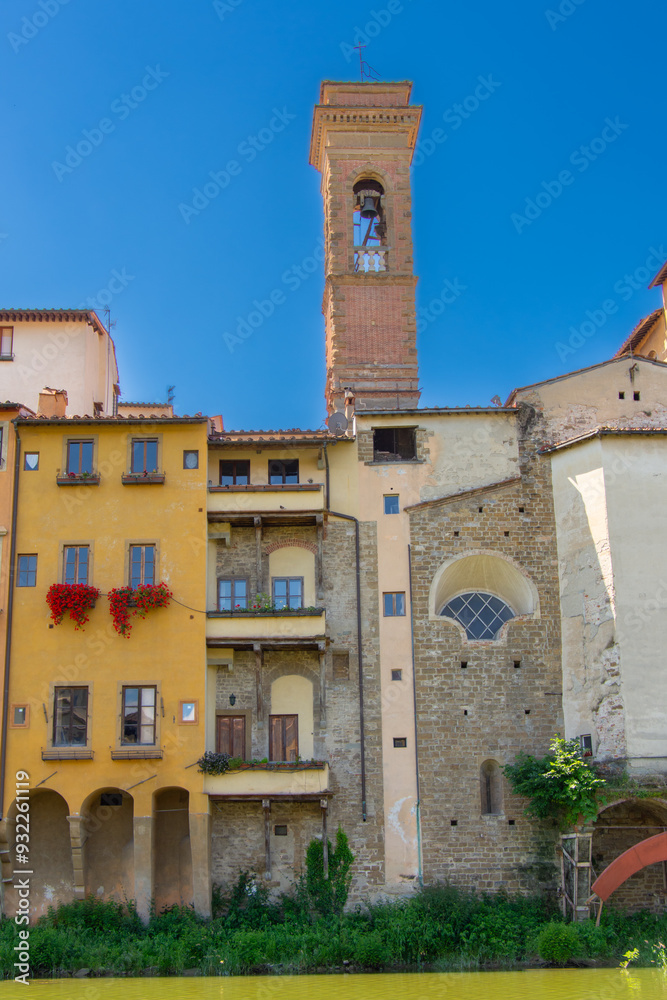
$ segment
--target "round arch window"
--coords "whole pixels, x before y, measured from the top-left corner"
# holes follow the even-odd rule
[[[475,640],[492,640],[496,638],[503,624],[517,616],[509,605],[501,599],[489,593],[481,591],[472,591],[461,594],[451,599],[442,609],[439,615],[453,619],[464,627],[468,639]]]

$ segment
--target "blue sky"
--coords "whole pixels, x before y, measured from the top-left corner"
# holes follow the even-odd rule
[[[161,400],[175,383],[177,413],[222,413],[228,428],[319,427],[324,417],[323,269],[300,269],[319,247],[323,218],[319,175],[308,163],[311,118],[321,79],[358,79],[358,64],[349,55],[360,30],[368,39],[365,56],[383,80],[413,79],[413,102],[424,105],[419,153],[412,177],[422,405],[484,404],[512,388],[600,361],[612,354],[641,317],[660,305],[659,293],[645,286],[667,257],[662,43],[667,35],[667,10],[657,0],[528,2],[395,0],[374,3],[258,0],[94,0],[3,0],[0,16],[0,81],[5,155],[0,159],[0,304],[9,307],[73,307],[110,300],[124,399]],[[281,303],[242,344],[229,343],[241,320],[278,289]],[[217,173],[220,191],[206,204],[193,193],[211,181]],[[445,306],[440,298],[448,280],[458,291]],[[221,174],[230,160],[240,164],[234,175]],[[485,100],[475,101],[481,78],[486,81]]]

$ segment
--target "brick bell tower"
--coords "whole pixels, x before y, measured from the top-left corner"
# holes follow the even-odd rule
[[[350,83],[323,81],[319,104],[315,108],[309,161],[321,172],[325,214],[325,288],[323,304],[326,335],[326,401],[329,414],[343,409],[346,394],[353,393],[356,409],[405,409],[417,407],[419,400],[413,257],[410,178],[409,172],[421,116],[421,106],[410,105],[411,82],[374,82]]]

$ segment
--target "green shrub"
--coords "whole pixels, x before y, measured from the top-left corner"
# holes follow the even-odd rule
[[[354,857],[349,847],[347,837],[339,826],[336,837],[336,846],[334,850],[328,840],[328,876],[324,875],[324,864],[323,841],[313,839],[307,848],[306,859],[305,891],[314,910],[323,917],[333,914],[341,914],[347,901],[352,878],[351,867],[354,861]]]
[[[576,825],[582,817],[585,822],[593,821],[596,817],[606,782],[597,776],[582,755],[582,750],[578,740],[565,740],[557,735],[551,741],[549,754],[542,758],[536,758],[521,751],[517,755],[514,765],[506,765],[503,769],[511,784],[514,792],[531,800],[525,814],[541,818],[556,818],[565,827]]]
[[[564,965],[573,957],[580,953],[580,942],[575,925],[552,921],[544,926],[539,933],[537,942],[539,954],[542,960],[560,965]]]

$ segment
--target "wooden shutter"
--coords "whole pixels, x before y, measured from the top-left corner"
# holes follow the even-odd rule
[[[271,715],[270,720],[270,735],[269,758],[273,761],[296,761],[298,754],[298,715]]]
[[[233,757],[245,758],[245,716],[218,716],[217,721],[217,752],[226,753]]]
[[[285,724],[285,755],[284,760],[289,761],[296,761],[298,754],[298,715],[284,716]]]

